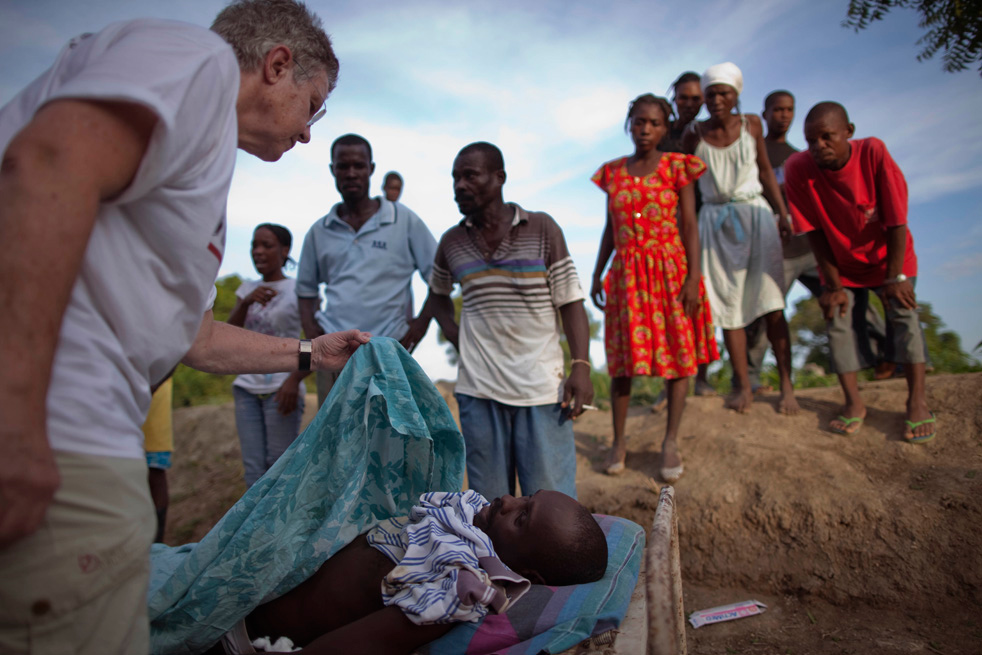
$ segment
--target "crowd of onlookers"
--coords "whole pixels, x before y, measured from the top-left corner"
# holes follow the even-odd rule
[[[489,497],[548,489],[576,496],[572,420],[593,402],[586,298],[558,221],[504,200],[505,156],[483,140],[462,147],[452,164],[452,189],[462,219],[437,241],[421,218],[398,201],[403,179],[390,172],[381,197],[369,192],[374,165],[369,141],[351,133],[332,143],[330,168],[342,200],[312,225],[302,242],[295,281],[283,273],[293,245],[290,231],[271,222],[256,226],[251,249],[259,279],[242,285],[228,323],[213,319],[214,283],[225,249],[225,207],[237,148],[270,162],[307,140],[337,79],[339,63],[318,18],[293,0],[239,0],[223,10],[210,30],[168,21],[136,19],[73,39],[43,75],[0,110],[0,240],[12,246],[0,263],[0,371],[0,643],[10,652],[55,652],[66,639],[111,652],[146,652],[147,548],[156,530],[146,471],[169,466],[168,445],[153,417],[142,434],[153,394],[181,362],[209,373],[238,374],[233,392],[247,485],[258,480],[297,435],[307,375],[315,370],[319,402],[324,402],[350,354],[372,336],[393,337],[412,352],[434,318],[459,354],[456,392],[470,487]],[[904,440],[920,444],[936,435],[924,388],[925,352],[914,292],[918,266],[907,221],[907,183],[881,140],[855,138],[845,107],[819,102],[804,117],[805,152],[796,152],[785,139],[796,111],[790,91],[774,91],[763,102],[763,119],[738,110],[744,80],[737,65],[726,63],[677,78],[673,102],[646,93],[630,102],[625,123],[634,152],[602,164],[591,179],[607,196],[607,214],[589,296],[605,312],[607,365],[612,378],[613,444],[604,470],[614,476],[626,467],[625,418],[634,376],[665,377],[668,414],[659,475],[672,483],[685,472],[677,436],[691,376],[705,394],[705,366],[719,357],[714,330],[720,326],[735,378],[726,406],[745,413],[752,402],[767,341],[773,349],[780,380],[779,412],[796,414],[785,298],[795,278],[816,294],[827,319],[832,361],[846,401],[829,430],[846,435],[858,432],[867,413],[857,387],[857,371],[872,365],[867,324],[868,292],[879,294],[886,312],[887,361],[903,365],[909,387]],[[430,288],[421,310],[414,316],[410,280],[417,270]],[[165,481],[151,472],[154,500],[166,495]],[[458,316],[450,294],[458,286],[463,299]]]

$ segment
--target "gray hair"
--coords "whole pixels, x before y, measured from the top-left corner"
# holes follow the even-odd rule
[[[336,85],[339,69],[339,63],[332,47],[330,39],[323,29],[321,20],[301,2],[294,0],[234,0],[218,14],[211,28],[232,46],[241,69],[245,71],[254,71],[261,65],[267,53],[277,45],[284,45],[289,48],[298,66],[294,70],[294,80],[304,81],[317,71],[326,71],[328,76],[328,94]]]

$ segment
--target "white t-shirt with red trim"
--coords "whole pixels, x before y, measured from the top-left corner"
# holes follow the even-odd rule
[[[62,322],[47,400],[47,426],[50,443],[55,450],[129,458],[143,458],[142,424],[151,400],[150,385],[159,382],[187,352],[215,293],[214,283],[225,248],[225,209],[237,148],[236,104],[240,70],[231,47],[209,29],[172,21],[137,20],[112,24],[98,33],[75,38],[61,51],[54,65],[0,110],[0,153],[44,104],[61,98],[135,102],[154,111],[159,119],[137,174],[124,194],[101,206]]]

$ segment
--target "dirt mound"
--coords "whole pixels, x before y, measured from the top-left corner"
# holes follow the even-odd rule
[[[982,653],[982,555],[977,530],[982,518],[982,374],[929,377],[927,394],[938,419],[939,438],[919,447],[901,441],[906,387],[903,380],[868,383],[862,391],[870,412],[860,434],[847,438],[823,430],[838,412],[841,396],[838,388],[800,391],[801,414],[791,418],[776,414],[777,395],[760,397],[746,416],[723,409],[721,398],[690,398],[680,431],[686,475],[676,484],[686,608],[692,610],[754,597],[770,605],[761,617],[689,631],[690,652],[801,653],[962,653]],[[231,404],[175,411],[176,464],[171,476],[172,501],[168,532],[169,544],[198,539],[242,492],[241,469]],[[610,435],[609,412],[588,412],[576,424],[579,497],[594,511],[625,516],[647,526],[652,519],[658,491],[657,475],[665,417],[636,406],[629,415],[627,471],[614,478],[600,473]],[[439,387],[455,410],[448,385]],[[308,419],[312,414],[313,398],[308,396]]]

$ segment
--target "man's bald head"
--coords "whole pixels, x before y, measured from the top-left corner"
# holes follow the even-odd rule
[[[850,123],[847,111],[841,104],[831,101],[824,101],[813,106],[807,115],[805,121],[806,123],[827,118],[832,121],[841,121],[841,126],[847,127]]]

